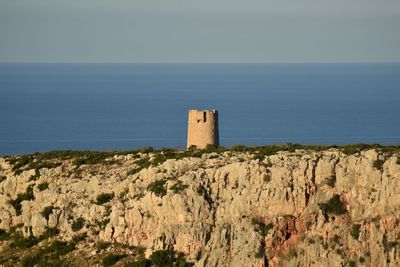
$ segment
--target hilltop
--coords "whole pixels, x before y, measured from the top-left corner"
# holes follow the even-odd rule
[[[305,146],[295,145],[248,147],[238,145],[229,149],[210,147],[204,150],[179,151],[170,149],[156,150],[149,148],[125,152],[61,151],[0,158],[0,264],[7,266],[112,266],[192,266],[400,266],[400,146],[358,145],[338,146]]]

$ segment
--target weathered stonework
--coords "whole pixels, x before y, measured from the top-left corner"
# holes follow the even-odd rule
[[[208,145],[219,145],[219,140],[218,117],[218,111],[214,110],[189,110],[188,119],[188,129],[187,148],[194,146],[200,149],[204,148]]]

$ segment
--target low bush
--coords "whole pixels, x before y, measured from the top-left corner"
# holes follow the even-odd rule
[[[358,240],[360,234],[360,230],[361,226],[360,224],[353,224],[352,227],[350,234],[355,240]]]
[[[337,244],[340,242],[340,236],[338,235],[334,235],[334,236],[330,238],[330,240],[332,243]]]
[[[47,247],[43,249],[42,253],[49,254],[51,253],[52,254],[57,258],[67,254],[75,250],[76,245],[72,242],[61,241],[59,240],[55,240]]]
[[[336,194],[337,195],[335,195],[325,203],[318,203],[319,208],[321,209],[324,215],[331,214],[337,215],[341,215],[347,212],[346,208],[340,199],[340,196]]]
[[[35,169],[35,174],[31,176],[29,180],[31,181],[35,181],[40,177],[40,173],[39,169]]]
[[[98,205],[101,205],[106,203],[110,201],[114,196],[114,193],[103,193],[99,194],[96,198],[96,202],[94,202]]]
[[[41,213],[41,215],[45,218],[47,219],[45,220],[49,220],[49,217],[52,212],[54,208],[53,206],[49,206],[45,207]]]
[[[150,153],[155,151],[156,150],[152,147],[145,147],[138,149],[137,152],[142,153]]]
[[[79,218],[73,222],[71,227],[74,232],[76,232],[83,228],[85,224],[85,220],[81,217]]]
[[[142,159],[137,160],[133,163],[135,163],[136,167],[128,171],[127,175],[132,175],[141,171],[142,169],[147,168],[152,165],[149,159],[150,158],[144,158]]]
[[[259,218],[252,218],[252,223],[255,227],[255,230],[262,236],[266,236],[271,229],[273,228],[273,224],[272,223],[266,224]]]
[[[49,245],[39,249],[34,254],[28,255],[23,258],[21,262],[21,266],[27,267],[31,267],[38,266],[36,267],[53,266],[68,266],[59,258],[75,250],[75,243],[63,241],[55,240]]]
[[[271,174],[270,172],[266,172],[268,173],[264,174],[263,178],[264,182],[269,183],[271,180],[272,179]]]
[[[174,185],[169,188],[176,194],[183,192],[185,189],[189,187],[189,186],[185,184],[184,185],[182,181],[177,181]]]
[[[10,233],[6,232],[4,229],[0,229],[0,241],[2,241],[6,240],[10,237]]]
[[[9,200],[8,203],[15,209],[17,217],[19,215],[21,215],[21,210],[22,206],[21,203],[22,201],[26,201],[33,200],[34,198],[33,189],[33,185],[30,185],[26,190],[26,192],[21,194],[18,194],[16,199],[12,200]]]
[[[72,240],[74,243],[78,243],[82,241],[86,240],[87,236],[87,233],[83,233],[78,235],[73,236]]]
[[[53,160],[51,159],[57,158],[57,160],[60,160],[60,158],[48,156],[52,154],[51,153],[51,152],[48,153],[42,153],[44,154],[37,153],[30,155],[26,155],[15,157],[8,158],[7,160],[12,166],[13,164],[12,170],[16,175],[20,174],[24,170],[35,169],[35,175],[33,176],[39,177],[39,170],[43,168],[54,168],[59,166],[63,163],[59,162],[52,162],[47,160]]]
[[[39,184],[37,187],[39,191],[43,191],[47,189],[48,189],[49,184],[46,182],[42,182],[44,183]]]
[[[249,149],[245,146],[240,144],[238,144],[233,146],[228,150],[232,151],[239,152],[245,152]]]
[[[104,266],[111,266],[113,265],[125,257],[126,257],[126,255],[120,254],[107,254],[102,260],[103,267]]]
[[[109,247],[111,243],[109,242],[100,241],[96,243],[96,249],[99,250],[103,250]]]
[[[151,261],[147,259],[143,258],[145,259],[140,259],[136,261],[126,263],[124,266],[125,267],[151,267]]]
[[[82,165],[91,165],[108,163],[112,163],[116,162],[112,160],[106,161],[105,160],[119,153],[108,152],[90,151],[86,151],[84,154],[79,156],[78,158],[74,159],[72,163],[74,164],[76,168],[78,168]]]
[[[39,266],[38,262],[39,263],[41,259],[41,256],[37,254],[32,254],[34,255],[28,255],[23,258],[21,262],[21,267],[30,267]]]
[[[327,178],[326,179],[326,184],[331,187],[334,187],[336,183],[336,176],[332,175],[334,176],[331,176]]]
[[[59,234],[59,230],[55,227],[53,228],[47,228],[46,230],[41,237],[41,239],[46,239],[54,236],[58,234]]]
[[[100,229],[105,229],[105,228],[110,221],[110,220],[111,219],[107,218],[101,221],[96,221],[97,225]]]
[[[167,194],[167,190],[165,185],[167,181],[166,179],[163,179],[155,181],[148,185],[147,189],[152,192],[159,197],[162,197],[166,195]]]
[[[189,266],[189,264],[186,260],[183,253],[178,253],[177,255],[174,251],[168,250],[157,250],[159,251],[154,251],[150,257],[151,264],[158,267],[185,267]]]
[[[0,176],[0,183],[4,181],[4,179],[5,181],[7,177],[5,176]]]
[[[383,171],[383,166],[385,161],[383,160],[378,159],[373,162],[373,167],[378,170]]]
[[[32,247],[39,243],[42,239],[37,237],[30,236],[30,237],[25,238],[20,234],[19,233],[15,235],[14,240],[10,245],[10,247],[14,248],[24,248],[24,249]]]

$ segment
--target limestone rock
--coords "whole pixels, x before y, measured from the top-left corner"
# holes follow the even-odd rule
[[[135,166],[137,156],[114,156],[111,163],[92,165],[82,165],[77,169],[68,161],[53,169],[40,169],[40,179],[31,180],[34,170],[27,170],[16,176],[5,159],[0,158],[1,174],[8,176],[0,185],[0,228],[8,230],[22,223],[26,228],[25,234],[41,235],[49,228],[58,227],[61,237],[68,239],[80,232],[86,232],[96,240],[124,243],[145,248],[148,255],[156,249],[172,249],[183,252],[196,266],[341,266],[363,259],[365,266],[400,266],[400,166],[397,159],[398,155],[386,155],[373,149],[348,156],[336,149],[323,151],[310,151],[280,152],[262,159],[255,159],[250,153],[230,152],[205,154],[200,158],[169,159],[158,166],[151,166],[133,174],[126,173]],[[21,215],[17,215],[16,211],[9,201],[16,199],[18,194],[24,193],[31,184],[35,198],[21,202]],[[337,194],[345,210],[342,214],[329,213],[321,207],[332,199]],[[97,198],[102,192],[113,196],[103,203],[96,203]],[[44,207],[54,207],[46,220],[41,213]],[[352,233],[352,224],[360,224],[358,236]],[[48,188],[39,191],[38,185],[45,182],[49,184]],[[381,169],[373,165],[379,159],[384,162]],[[139,157],[155,158],[155,155],[140,154]],[[96,255],[91,248],[88,254]],[[159,182],[157,189],[150,189]]]

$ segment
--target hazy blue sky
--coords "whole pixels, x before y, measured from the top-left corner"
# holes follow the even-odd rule
[[[400,62],[400,0],[215,0],[37,0],[0,0],[0,62]]]

